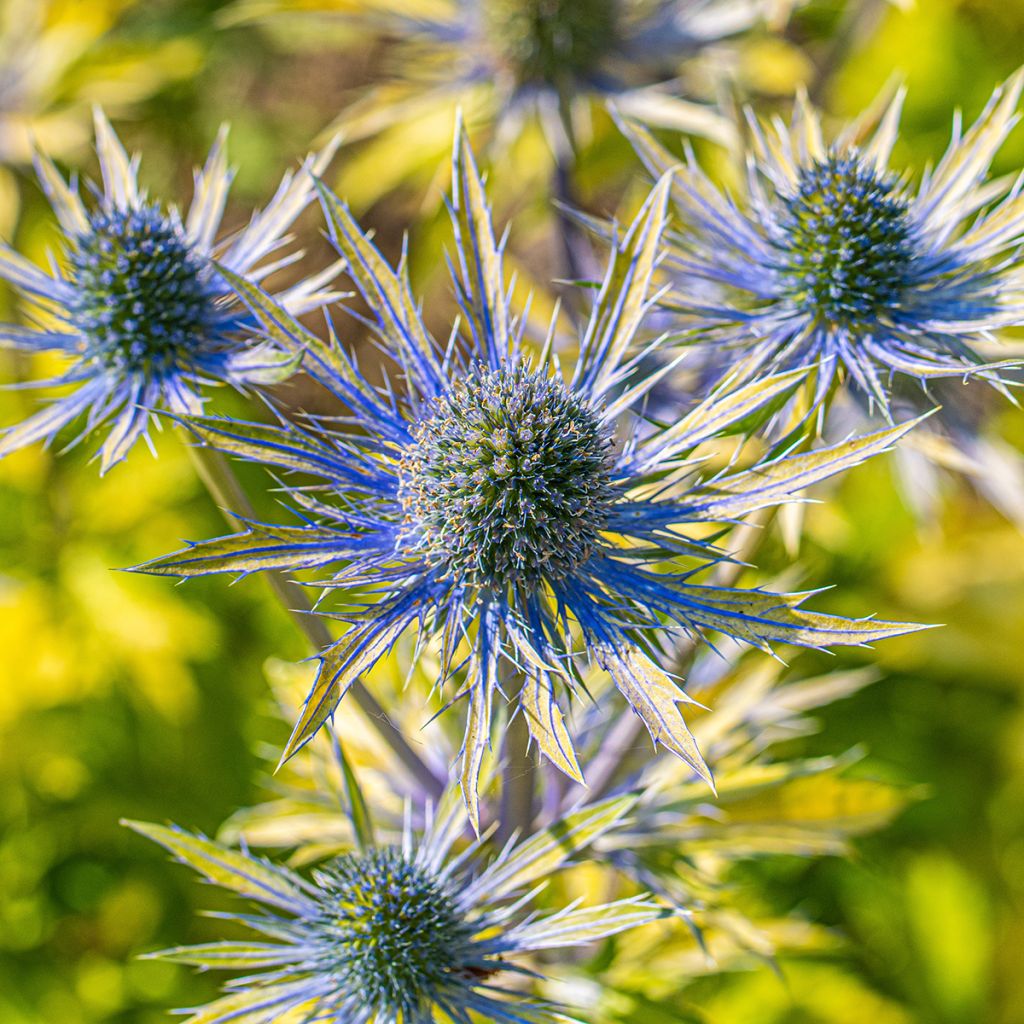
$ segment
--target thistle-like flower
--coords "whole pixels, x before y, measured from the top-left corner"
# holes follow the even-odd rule
[[[155,956],[204,968],[239,969],[246,975],[227,984],[228,994],[190,1016],[190,1024],[220,1024],[235,1020],[313,1020],[336,1024],[429,1024],[439,1019],[462,1021],[481,1019],[500,1023],[566,1021],[558,1007],[501,983],[502,974],[532,975],[522,958],[540,950],[579,946],[668,915],[669,911],[641,895],[606,904],[539,913],[530,906],[560,868],[619,822],[636,800],[621,796],[582,809],[487,860],[482,840],[464,844],[467,818],[457,792],[449,788],[435,815],[428,806],[422,836],[410,826],[411,814],[393,846],[375,842],[372,824],[363,829],[359,846],[322,864],[309,879],[287,868],[176,828],[129,822],[132,828],[163,846],[210,881],[260,904],[261,914],[228,915],[271,941],[226,942],[167,950]]]
[[[839,670],[811,679],[777,661],[726,643],[720,652],[699,651],[689,673],[688,689],[715,709],[692,717],[693,734],[716,772],[717,796],[712,803],[681,761],[668,755],[653,759],[622,733],[622,716],[610,712],[622,703],[615,693],[592,690],[595,700],[582,714],[587,746],[581,751],[607,763],[613,754],[619,767],[609,784],[642,794],[625,822],[596,841],[591,859],[600,876],[596,891],[616,893],[625,876],[675,907],[690,930],[657,928],[635,937],[617,955],[634,959],[656,943],[660,959],[678,958],[680,975],[707,973],[698,942],[705,947],[723,972],[752,951],[762,958],[780,950],[807,925],[792,916],[775,917],[733,883],[734,866],[774,856],[810,859],[849,855],[854,838],[884,827],[908,803],[905,789],[850,770],[862,755],[857,749],[825,758],[792,756],[793,742],[819,729],[812,713],[846,698],[879,679],[874,669]],[[402,779],[402,767],[360,722],[360,713],[345,701],[325,731],[330,742],[313,742],[266,782],[266,801],[237,811],[220,830],[221,840],[289,852],[289,864],[309,864],[346,851],[355,843],[353,824],[338,808],[349,806],[350,777],[357,771],[365,802],[373,808],[379,835],[401,833],[404,800],[393,789]],[[268,674],[286,721],[305,690],[308,666],[276,662]],[[442,753],[448,741],[438,730],[444,718],[431,722],[430,752]],[[581,791],[572,786],[564,796],[563,813],[570,813]],[[395,707],[397,718],[415,728],[406,700]]]
[[[326,588],[350,606],[335,613],[351,626],[322,656],[321,671],[284,754],[289,757],[325,723],[352,681],[376,662],[407,629],[439,640],[443,683],[456,676],[469,705],[460,779],[476,826],[476,784],[489,740],[495,692],[515,698],[540,749],[564,772],[580,780],[580,766],[555,696],[561,687],[583,686],[583,655],[607,671],[656,739],[711,781],[677,705],[686,696],[656,662],[660,632],[718,630],[764,648],[774,641],[808,645],[859,644],[912,629],[904,624],[842,619],[801,610],[804,597],[699,584],[693,573],[725,557],[700,525],[733,521],[885,449],[909,427],[893,428],[823,450],[774,459],[703,481],[689,455],[705,441],[745,423],[799,385],[803,369],[716,393],[671,427],[638,431],[630,411],[657,378],[633,379],[645,353],[629,351],[653,300],[650,291],[671,181],[659,182],[625,236],[617,241],[571,371],[563,373],[549,346],[533,361],[512,312],[483,187],[464,134],[456,137],[452,213],[458,256],[452,275],[463,318],[445,348],[428,336],[403,267],[392,271],[336,197],[323,193],[334,239],[372,316],[377,340],[402,364],[407,392],[373,389],[337,344],[326,346],[253,286],[231,277],[273,340],[307,352],[307,367],[349,409],[349,418],[269,426],[216,419],[192,420],[190,427],[204,444],[307,476],[289,491],[303,521],[298,527],[253,523],[244,533],[196,545],[139,567],[144,572],[185,577],[212,573],[323,568]]]
[[[203,168],[196,173],[193,202],[184,221],[175,210],[150,201],[137,183],[138,158],[130,160],[105,117],[96,111],[96,137],[104,187],[92,209],[84,203],[73,181],[70,186],[47,157],[37,157],[38,174],[63,232],[63,266],[46,273],[0,242],[0,277],[15,285],[26,297],[43,324],[36,329],[9,324],[0,325],[0,342],[31,352],[56,350],[73,361],[57,379],[34,382],[33,387],[73,385],[74,389],[0,436],[0,457],[39,439],[51,439],[66,425],[85,416],[83,436],[105,425],[110,426],[100,452],[103,472],[123,458],[138,439],[147,435],[154,410],[186,416],[202,412],[201,386],[216,382],[242,387],[276,382],[295,370],[295,358],[270,343],[254,344],[249,339],[250,318],[211,261],[215,251],[224,267],[250,280],[260,280],[295,257],[281,255],[285,232],[314,195],[312,174],[323,170],[334,148],[307,160],[299,174],[286,176],[272,202],[219,250],[215,244],[232,176],[226,162],[223,131]],[[299,282],[278,297],[294,315],[318,307],[332,297],[324,288],[334,268]]]
[[[493,125],[500,140],[513,138],[532,115],[537,115],[555,153],[566,156],[591,99],[613,97],[621,109],[659,124],[732,142],[732,125],[709,104],[683,100],[674,94],[681,65],[705,47],[744,32],[772,15],[779,19],[788,4],[770,4],[762,0],[444,0],[414,11],[402,0],[378,0],[361,14],[348,15],[390,43],[384,81],[340,121],[347,134],[369,133],[422,116],[437,106],[463,105],[480,123]],[[316,12],[316,5],[283,0],[259,7],[261,16],[277,9],[292,16]],[[325,2],[322,13],[338,14]]]
[[[797,102],[791,125],[762,126],[751,116],[752,154],[748,164],[748,196],[743,204],[723,194],[691,158],[676,176],[674,194],[681,225],[669,243],[670,264],[685,275],[705,279],[723,290],[720,300],[693,297],[685,286],[671,297],[699,344],[717,350],[717,364],[756,373],[818,363],[815,402],[821,404],[836,379],[847,376],[869,400],[890,415],[892,375],[905,375],[925,383],[932,378],[977,376],[1001,387],[1000,364],[990,364],[977,348],[1000,329],[1024,322],[1024,275],[1017,248],[1024,237],[1024,199],[1020,182],[987,181],[990,164],[1014,124],[1024,73],[1019,73],[995,92],[980,118],[964,132],[957,119],[946,155],[915,187],[888,167],[897,134],[903,94],[898,92],[867,139],[861,123],[852,124],[829,145],[824,140],[819,117],[802,99]],[[643,129],[626,127],[649,168],[659,175],[676,162]]]

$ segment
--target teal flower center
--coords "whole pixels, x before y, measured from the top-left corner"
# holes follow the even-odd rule
[[[540,84],[556,86],[573,78],[585,78],[595,72],[600,62],[614,46],[617,26],[617,0],[484,0],[484,25],[488,43],[498,54],[501,61],[513,74],[518,84]]]
[[[855,155],[833,155],[802,170],[796,192],[783,200],[787,211],[782,220],[784,260],[783,279],[788,298],[799,308],[828,325],[847,326],[868,322],[899,304],[914,260],[915,246],[906,203],[892,177],[885,176]]]
[[[463,582],[501,592],[510,586],[536,587],[543,581],[564,578],[586,561],[603,526],[610,501],[611,435],[592,410],[557,379],[520,367],[477,373],[457,382],[420,426],[400,465],[400,498],[410,539],[431,565]]]
[[[316,879],[322,886],[325,922],[331,934],[325,967],[338,977],[340,990],[357,994],[362,1004],[373,1007],[384,1020],[420,1020],[419,1011],[434,1001],[446,985],[462,981],[475,967],[471,943],[474,928],[464,920],[446,886],[425,870],[408,861],[398,847],[384,847],[336,858]]]
[[[214,317],[213,305],[200,274],[204,263],[192,252],[178,222],[165,216],[156,204],[138,208],[96,212],[90,219],[90,230],[79,238],[69,253],[70,276],[75,295],[70,310],[72,323],[86,340],[88,354],[105,365],[125,371],[159,372],[173,368],[202,346]]]

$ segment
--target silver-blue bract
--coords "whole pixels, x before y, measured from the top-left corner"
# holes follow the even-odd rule
[[[579,810],[488,860],[481,840],[465,844],[467,816],[456,790],[448,789],[434,815],[428,805],[422,836],[407,823],[391,846],[373,841],[322,864],[310,880],[287,868],[176,828],[129,822],[132,828],[162,845],[210,881],[260,904],[260,914],[226,915],[271,941],[222,942],[168,950],[155,956],[200,967],[245,971],[244,976],[227,984],[228,995],[194,1012],[186,1024],[225,1024],[229,1021],[320,1021],[326,1024],[430,1024],[438,1020],[534,1024],[569,1020],[558,1007],[530,995],[522,986],[502,987],[503,973],[532,974],[519,960],[535,951],[579,946],[668,915],[669,911],[641,895],[594,907],[575,904],[554,912],[538,913],[533,900],[555,874],[577,854],[614,827],[636,802],[633,796],[617,797]]]
[[[39,439],[51,440],[63,427],[85,416],[83,436],[105,425],[109,428],[100,452],[102,472],[121,460],[140,437],[147,437],[153,411],[161,409],[184,416],[202,412],[201,386],[218,381],[240,387],[273,383],[294,372],[295,359],[272,344],[251,342],[251,319],[210,261],[215,252],[225,267],[250,280],[259,280],[299,255],[281,256],[286,232],[314,195],[312,174],[323,170],[334,148],[308,160],[298,174],[286,176],[272,202],[222,247],[215,246],[232,177],[226,161],[224,132],[219,136],[203,169],[196,172],[194,198],[186,217],[147,199],[137,182],[138,158],[130,160],[105,117],[96,111],[96,139],[104,186],[92,208],[84,203],[74,182],[69,186],[49,159],[37,157],[37,171],[63,232],[64,260],[48,274],[0,242],[0,277],[14,284],[28,300],[42,326],[0,325],[0,342],[31,352],[56,350],[73,361],[56,379],[33,382],[32,387],[72,386],[72,390],[0,436],[0,457]],[[284,307],[296,314],[318,307],[332,297],[323,288],[334,272],[309,277],[277,296]]]
[[[637,377],[637,369],[666,339],[633,348],[654,299],[651,290],[671,179],[660,180],[627,232],[617,240],[572,367],[564,370],[548,344],[532,362],[510,301],[482,184],[464,133],[456,138],[452,211],[457,253],[452,278],[463,317],[444,346],[430,337],[414,301],[403,261],[397,273],[385,262],[343,204],[323,190],[334,239],[367,306],[376,340],[401,366],[408,386],[401,392],[371,387],[339,344],[325,345],[255,287],[232,278],[274,342],[306,351],[306,367],[348,409],[348,416],[272,426],[207,418],[189,424],[203,443],[305,476],[288,492],[302,521],[297,527],[253,523],[246,532],[197,545],[140,567],[144,571],[173,576],[323,568],[350,628],[322,657],[321,670],[284,754],[289,757],[325,723],[354,678],[370,669],[406,630],[418,629],[421,642],[439,640],[442,684],[454,679],[468,707],[460,777],[474,825],[478,824],[476,786],[490,735],[495,694],[515,700],[542,752],[571,777],[581,781],[580,767],[556,695],[583,687],[586,660],[606,670],[657,741],[712,779],[677,707],[687,698],[656,660],[662,631],[721,631],[763,648],[775,641],[815,646],[864,643],[912,629],[904,624],[839,618],[799,609],[805,597],[716,586],[695,581],[693,574],[724,558],[703,524],[731,523],[889,447],[908,427],[895,428],[818,451],[782,457],[704,479],[690,453],[711,438],[742,426],[799,386],[803,369],[717,392],[669,428],[640,424],[632,413],[658,376]]]
[[[1024,238],[1024,199],[1020,181],[986,180],[991,162],[1018,118],[1016,109],[1024,78],[1020,72],[995,92],[980,118],[964,132],[958,118],[946,154],[915,188],[888,168],[897,133],[903,94],[898,92],[866,139],[864,125],[855,122],[827,145],[818,116],[801,98],[788,127],[779,121],[763,126],[750,117],[752,143],[745,203],[725,195],[691,158],[677,173],[674,192],[680,224],[669,245],[670,263],[683,277],[670,303],[682,313],[696,344],[712,349],[716,364],[758,374],[819,362],[814,400],[821,404],[837,377],[848,376],[869,400],[889,416],[893,374],[921,380],[975,375],[1001,387],[999,370],[1010,363],[989,364],[977,348],[1002,328],[1024,323],[1024,269],[1016,249]],[[676,162],[648,133],[626,126],[650,170],[659,175]],[[686,278],[709,281],[722,294],[696,297]]]

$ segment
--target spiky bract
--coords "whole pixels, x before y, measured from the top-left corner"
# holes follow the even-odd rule
[[[105,425],[109,428],[100,452],[103,471],[122,459],[138,439],[147,436],[155,410],[185,416],[200,413],[203,406],[202,387],[211,383],[228,383],[240,388],[276,382],[295,370],[295,354],[275,345],[251,341],[253,322],[211,262],[215,251],[225,267],[251,280],[259,280],[280,265],[285,232],[314,195],[311,171],[324,168],[334,150],[331,146],[317,159],[310,158],[298,175],[286,177],[272,202],[230,240],[217,248],[216,241],[232,176],[227,164],[222,132],[196,182],[192,205],[183,222],[175,209],[149,200],[137,183],[137,159],[129,159],[103,114],[96,112],[96,132],[103,187],[91,209],[46,157],[37,157],[37,172],[62,230],[63,268],[46,273],[0,242],[0,276],[21,290],[37,317],[53,329],[0,324],[0,342],[31,352],[57,350],[71,361],[65,372],[55,379],[33,382],[33,387],[71,385],[74,389],[0,435],[0,457],[37,440],[51,440],[66,426],[84,416],[83,437]],[[284,307],[296,314],[323,305],[333,294],[323,289],[334,270],[309,277],[278,295]]]
[[[147,563],[142,570],[173,576],[324,567],[327,587],[359,606],[337,612],[351,627],[329,651],[285,753],[292,755],[326,722],[353,679],[368,669],[410,628],[439,641],[443,684],[454,679],[468,706],[460,781],[477,825],[476,787],[491,731],[493,696],[508,686],[543,753],[574,779],[582,776],[556,695],[580,684],[587,659],[608,672],[655,738],[707,779],[711,778],[677,705],[686,696],[656,662],[657,637],[672,630],[725,632],[755,645],[861,643],[903,631],[907,625],[841,619],[800,610],[803,597],[700,584],[692,573],[725,557],[710,539],[694,539],[693,527],[736,520],[888,447],[906,428],[890,430],[816,452],[757,462],[748,469],[701,480],[691,453],[708,439],[749,422],[800,384],[803,369],[716,393],[676,424],[639,426],[630,410],[656,382],[657,375],[634,380],[646,353],[634,345],[654,297],[650,292],[671,180],[662,180],[614,249],[588,323],[579,336],[577,362],[565,372],[546,354],[532,364],[511,309],[481,181],[464,135],[456,139],[452,216],[458,251],[455,285],[465,327],[445,350],[426,333],[405,274],[389,268],[342,204],[323,191],[336,243],[373,315],[377,338],[402,364],[409,390],[403,394],[371,388],[338,345],[325,346],[255,288],[234,280],[271,337],[308,351],[307,368],[350,409],[354,422],[263,425],[208,419],[191,424],[201,442],[306,476],[290,493],[305,521],[299,526],[261,526]]]

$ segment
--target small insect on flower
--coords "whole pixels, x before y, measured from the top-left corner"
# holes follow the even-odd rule
[[[366,832],[360,847],[325,862],[308,878],[284,867],[180,829],[130,822],[130,827],[162,845],[210,881],[260,904],[262,913],[230,915],[271,942],[225,942],[167,950],[154,956],[207,969],[241,969],[246,975],[227,984],[229,994],[194,1013],[189,1024],[218,1024],[232,1020],[314,1020],[332,1024],[431,1024],[437,1020],[541,1023],[566,1020],[558,1007],[530,994],[522,985],[503,987],[503,974],[533,975],[521,958],[537,951],[578,946],[670,915],[670,911],[641,895],[602,905],[539,912],[535,898],[557,872],[596,839],[614,828],[635,803],[635,796],[616,797],[578,810],[488,860],[482,839],[465,845],[466,813],[456,790],[447,790],[435,815],[428,805],[424,833],[417,836],[408,821],[393,845],[379,844]]]
[[[638,366],[665,338],[631,351],[654,298],[650,293],[671,179],[660,181],[629,229],[616,243],[571,372],[564,372],[548,346],[533,362],[513,313],[481,180],[462,129],[456,137],[451,214],[458,248],[453,281],[463,316],[446,349],[427,334],[403,267],[392,271],[336,197],[323,193],[334,239],[371,314],[376,338],[403,366],[407,391],[372,388],[337,343],[325,345],[255,287],[231,277],[273,340],[307,352],[307,369],[349,409],[351,421],[305,419],[273,426],[209,418],[189,422],[201,443],[307,476],[288,491],[303,521],[300,526],[253,524],[246,532],[196,545],[137,568],[169,576],[324,568],[326,588],[350,606],[334,613],[350,627],[322,656],[321,670],[284,754],[291,757],[326,722],[353,679],[373,666],[408,628],[439,641],[443,684],[454,678],[468,705],[461,780],[474,826],[478,824],[476,786],[490,734],[494,693],[510,691],[543,753],[575,780],[583,777],[555,694],[584,686],[583,663],[589,659],[607,671],[656,739],[710,782],[711,778],[677,705],[686,696],[655,661],[660,632],[718,630],[763,647],[774,641],[811,645],[863,643],[912,629],[904,624],[842,619],[799,609],[803,597],[698,584],[692,574],[726,556],[708,540],[692,539],[694,524],[733,522],[756,509],[784,502],[802,488],[884,450],[909,427],[894,428],[826,449],[780,458],[702,481],[690,453],[705,441],[749,421],[800,384],[803,369],[713,394],[673,426],[638,429],[632,410],[658,377],[635,379]]]
[[[896,94],[868,138],[862,123],[853,123],[828,146],[817,115],[801,97],[790,125],[761,126],[752,116],[747,202],[742,204],[727,196],[701,171],[692,155],[676,175],[674,193],[680,225],[668,241],[668,264],[686,277],[706,280],[720,289],[720,296],[695,298],[684,284],[671,296],[670,305],[682,314],[696,345],[716,350],[718,364],[727,370],[742,362],[748,374],[818,363],[814,402],[820,405],[837,379],[848,376],[865,398],[891,417],[893,376],[901,374],[925,384],[934,378],[976,376],[1002,389],[1001,369],[1015,362],[990,363],[977,349],[1000,329],[1024,323],[1024,268],[1017,249],[1024,237],[1024,199],[1020,182],[986,181],[992,160],[1015,123],[1024,71],[996,90],[980,118],[965,133],[957,119],[946,155],[915,187],[888,167],[896,137],[904,92]],[[676,162],[642,127],[624,126],[652,173],[661,174]]]
[[[271,343],[251,341],[252,320],[210,261],[216,250],[224,267],[250,280],[259,280],[296,257],[280,255],[285,232],[314,195],[312,174],[323,170],[335,150],[330,146],[317,158],[309,158],[296,176],[287,175],[268,208],[254,215],[247,227],[218,249],[215,244],[232,176],[226,162],[224,132],[219,137],[204,168],[196,173],[194,199],[184,222],[176,211],[149,200],[137,184],[137,158],[130,161],[104,115],[96,111],[96,137],[104,188],[90,210],[73,184],[69,186],[48,158],[37,156],[37,171],[63,232],[64,265],[48,274],[0,242],[0,276],[18,287],[47,326],[36,329],[0,323],[0,342],[31,352],[56,350],[73,361],[57,379],[34,382],[32,387],[71,386],[75,389],[0,435],[0,457],[40,439],[52,440],[62,428],[85,415],[84,436],[106,424],[110,426],[100,452],[102,472],[122,459],[140,437],[146,437],[156,409],[187,417],[203,410],[202,385],[226,382],[240,388],[277,382],[295,371],[296,358]],[[332,268],[302,281],[277,296],[294,315],[321,306],[334,295],[323,288],[336,271]]]

